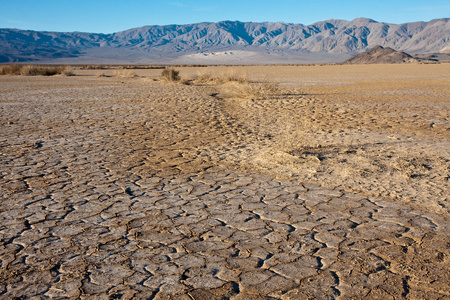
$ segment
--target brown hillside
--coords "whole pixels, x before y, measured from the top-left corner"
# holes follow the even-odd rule
[[[387,47],[385,48],[381,46],[376,46],[366,52],[362,53],[351,58],[344,62],[346,64],[385,64],[408,63],[412,63],[419,61],[408,54],[400,51],[397,51],[391,48]]]

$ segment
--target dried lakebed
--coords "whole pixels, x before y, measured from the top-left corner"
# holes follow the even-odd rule
[[[347,192],[340,188],[324,188],[247,172],[218,164],[223,157],[236,157],[243,151],[242,142],[253,137],[235,124],[203,87],[168,86],[139,81],[85,78],[12,78],[2,79],[1,108],[0,222],[1,245],[0,294],[2,298],[129,299],[332,299],[336,298],[379,299],[443,299],[450,296],[449,227],[448,217],[401,203]]]

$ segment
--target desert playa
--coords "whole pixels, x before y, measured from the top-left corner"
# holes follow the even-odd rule
[[[161,69],[73,69],[74,76],[0,76],[0,297],[4,299],[340,299],[450,299],[450,263],[450,64],[443,64],[176,67],[182,80],[171,82],[160,78]]]

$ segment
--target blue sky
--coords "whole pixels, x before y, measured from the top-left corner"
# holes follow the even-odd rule
[[[427,21],[437,18],[450,17],[450,1],[446,0],[382,0],[368,1],[310,0],[306,1],[284,0],[269,1],[265,0],[171,0],[167,1],[161,0],[48,0],[0,0],[0,28],[13,28],[50,31],[78,31],[102,33],[110,33],[147,25],[188,24],[200,22],[215,22],[225,20],[254,21],[254,22],[269,21],[274,22],[279,21],[309,25],[315,22],[328,19],[341,19],[350,20],[360,17],[367,17],[381,22],[400,23],[419,21]]]

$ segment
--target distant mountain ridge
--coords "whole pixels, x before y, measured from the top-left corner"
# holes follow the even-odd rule
[[[133,62],[138,63],[179,61],[189,58],[200,61],[210,54],[218,53],[224,55],[212,57],[229,59],[244,54],[256,60],[270,58],[289,61],[301,56],[322,57],[329,55],[336,57],[348,57],[365,51],[377,45],[412,54],[419,53],[437,53],[450,47],[450,18],[437,19],[427,22],[419,22],[400,24],[384,23],[365,18],[359,18],[351,21],[339,20],[327,20],[308,25],[277,22],[277,23],[266,22],[260,23],[232,21],[224,21],[216,23],[201,23],[185,25],[147,26],[110,34],[104,34],[73,32],[64,33],[58,32],[48,32],[13,29],[0,29],[0,62],[20,62],[25,61],[48,62],[83,62],[93,60]]]

